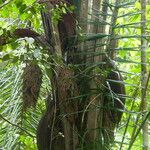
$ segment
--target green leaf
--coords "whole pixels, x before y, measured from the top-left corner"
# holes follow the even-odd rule
[[[34,39],[29,37],[25,37],[25,40],[30,44],[32,44],[36,41]]]
[[[10,59],[10,55],[8,54],[7,54],[3,56],[2,59],[4,61],[6,61]]]
[[[98,34],[93,34],[83,35],[85,41],[90,41],[99,39],[104,38],[110,36],[109,34],[105,34],[97,33]]]
[[[41,54],[40,49],[35,49],[34,52],[34,54],[33,54],[35,58],[41,58]]]

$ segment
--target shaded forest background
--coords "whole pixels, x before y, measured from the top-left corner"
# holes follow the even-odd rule
[[[144,0],[138,1],[134,0],[89,0],[75,1],[67,0],[57,1],[51,0],[47,1],[43,0],[36,1],[32,0],[12,0],[6,1],[0,0],[0,94],[0,148],[8,150],[51,150],[78,150],[76,149],[95,150],[117,149],[124,150],[129,149],[144,150],[148,150],[150,146],[149,139],[150,129],[149,131],[150,108],[149,79],[150,75],[149,66],[149,53],[150,5],[149,1]]]

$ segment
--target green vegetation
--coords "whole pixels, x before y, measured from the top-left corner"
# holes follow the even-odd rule
[[[37,150],[37,132],[40,132],[39,122],[44,115],[48,124],[44,128],[43,133],[49,131],[49,125],[53,130],[53,135],[62,137],[53,141],[49,138],[48,142],[53,142],[51,149],[61,150],[62,146],[66,150],[72,150],[71,145],[68,141],[72,139],[72,145],[78,150],[104,150],[108,149],[117,150],[148,150],[150,147],[150,91],[149,79],[150,77],[150,50],[149,46],[150,36],[150,3],[144,0],[140,2],[136,0],[107,0],[99,1],[95,0],[87,2],[82,1],[71,5],[63,2],[55,4],[40,3],[34,0],[0,0],[0,148],[7,150]],[[108,76],[114,71],[118,72],[123,77],[116,79]],[[25,68],[30,64],[35,65],[35,67],[28,69],[28,78],[24,74]],[[113,86],[118,86],[122,88],[121,92],[113,90]],[[67,19],[63,16],[70,14],[71,18]],[[125,99],[125,108],[121,105]],[[122,92],[125,85],[126,93]],[[118,118],[123,113],[121,121]],[[107,104],[106,99],[112,102]],[[30,100],[25,102],[25,97]],[[46,134],[46,138],[52,137]],[[37,72],[36,67],[41,69]],[[66,22],[65,27],[62,22]],[[116,100],[120,104],[115,104]],[[31,82],[27,87],[28,81]],[[46,13],[47,17],[43,18]],[[75,34],[73,29],[76,28]],[[42,75],[38,72],[42,71]],[[40,81],[42,77],[42,84]]]

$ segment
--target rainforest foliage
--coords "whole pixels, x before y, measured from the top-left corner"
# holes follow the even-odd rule
[[[0,148],[6,150],[101,150],[109,149],[116,150],[148,150],[150,147],[150,125],[150,95],[149,91],[150,87],[149,83],[150,73],[150,50],[149,46],[150,36],[150,2],[145,0],[137,1],[139,0],[46,0],[0,0]]]

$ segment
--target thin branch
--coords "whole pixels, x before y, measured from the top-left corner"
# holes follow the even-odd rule
[[[34,138],[36,137],[34,136],[26,130],[23,128],[13,123],[12,123],[0,114],[0,118],[1,118],[5,121],[11,125],[16,127],[20,129],[26,133],[30,136]]]
[[[122,140],[120,147],[120,149],[119,150],[123,149],[122,148],[123,143],[125,138],[125,135],[127,131],[127,128],[130,126],[128,126],[131,116],[131,114],[130,114],[127,120],[126,128],[125,129]],[[150,79],[150,70],[149,72],[146,83],[145,88],[144,86],[145,92],[143,93],[145,97],[148,88],[148,84]],[[133,95],[134,100],[131,107],[130,112],[133,108],[135,103],[135,99],[137,95],[137,93],[139,89],[139,88],[138,86],[135,90],[134,95],[133,93],[134,97]],[[132,132],[131,140],[130,144],[132,141],[132,139],[134,139],[135,134],[137,127],[138,126],[135,126]],[[136,119],[135,124],[137,124],[139,119],[139,114]],[[138,111],[141,111],[141,105],[143,104],[140,104],[140,110]]]
[[[131,140],[128,150],[131,150],[131,148],[133,145],[133,144],[135,141],[140,132],[143,127],[145,123],[148,119],[150,115],[150,110],[145,117],[139,128],[135,134],[133,139]]]
[[[150,78],[150,70],[149,72],[146,83],[144,88],[145,90],[143,94],[144,98],[146,95],[147,91]],[[130,143],[129,146],[131,143],[131,146],[128,147],[132,147],[132,143],[132,142],[135,137],[135,135],[137,128],[137,126],[135,126],[132,132],[131,141],[130,139]],[[138,115],[135,121],[135,124],[139,124],[138,123],[140,117],[140,114],[138,114]],[[139,108],[139,112],[141,111],[142,105],[142,103],[143,105],[142,100]]]
[[[5,35],[1,34],[3,35],[0,35],[0,46],[6,45],[7,44],[11,42],[10,38],[11,39],[13,39],[15,36],[15,38],[19,38],[30,37],[35,38],[42,35],[40,35],[40,34],[28,28],[19,28],[14,31],[12,32],[7,31]]]
[[[36,43],[43,47],[47,47],[45,48],[51,53],[53,49],[53,46],[49,43],[44,35],[41,35],[35,31],[28,28],[19,28],[14,31],[10,33],[9,34],[9,30],[8,33],[5,35],[1,35],[0,38],[0,46],[1,46],[11,43],[13,38],[21,38],[30,37],[35,39]]]
[[[13,1],[14,0],[10,0],[4,3],[0,6],[0,9],[4,7]]]

